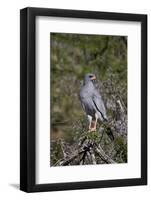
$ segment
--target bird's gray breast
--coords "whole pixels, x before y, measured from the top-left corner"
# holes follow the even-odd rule
[[[95,114],[97,114],[98,118],[102,121],[103,120],[107,120],[106,111],[103,101],[101,96],[94,86],[93,83],[89,82],[82,87],[80,91],[80,99],[82,106],[86,113],[88,115],[93,116],[91,117],[95,118]]]
[[[93,98],[92,100],[93,94],[94,86],[90,84],[87,84],[83,86],[80,91],[80,100],[83,107],[87,115],[91,115],[92,117],[95,116],[96,109],[94,104],[93,102]]]

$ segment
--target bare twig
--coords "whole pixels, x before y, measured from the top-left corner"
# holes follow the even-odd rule
[[[85,159],[87,152],[86,150],[83,154],[83,155],[80,161],[80,165],[84,164],[85,163]]]
[[[88,140],[89,139],[85,140],[83,146],[80,148],[83,150],[78,151],[69,157],[68,158],[64,158],[64,159],[60,161],[60,165],[63,166],[69,165],[72,162],[76,160],[76,159],[81,157],[81,159],[79,159],[79,164],[84,164],[85,162],[85,161],[86,155],[90,161],[91,159],[92,164],[97,164],[96,158],[95,155],[96,153],[101,159],[101,160],[105,162],[106,163],[116,163],[116,162],[112,160],[109,156],[107,156],[103,150],[100,145],[98,145],[95,143],[90,139]],[[82,158],[81,156],[82,154]]]
[[[60,144],[63,155],[64,158],[68,157],[67,156],[66,152],[64,150],[64,144],[62,140],[60,140]]]
[[[109,156],[107,156],[99,144],[99,146],[96,145],[95,147],[95,151],[102,160],[106,163],[112,163],[112,164],[116,163],[116,162],[112,160]]]
[[[79,156],[83,153],[85,152],[85,150],[81,150],[83,151],[78,152],[70,157],[71,158],[64,159],[60,164],[61,166],[65,166],[69,164]]]
[[[92,163],[93,164],[97,164],[95,156],[93,149],[91,149],[90,152]]]

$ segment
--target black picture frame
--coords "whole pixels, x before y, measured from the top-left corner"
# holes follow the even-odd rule
[[[114,187],[143,185],[147,185],[147,15],[139,14],[131,14],[119,13],[103,12],[85,11],[56,9],[40,8],[35,8],[29,7],[21,10],[20,13],[20,188],[22,191],[29,192],[55,191],[59,190],[84,189],[97,188]],[[36,87],[35,82],[36,77],[35,74],[36,69],[35,60],[35,20],[37,16],[44,16],[76,18],[91,19],[113,20],[135,22],[141,22],[141,156],[141,178],[124,179],[116,180],[106,180],[94,181],[80,182],[60,183],[40,184],[36,184],[35,179],[35,173],[36,169],[35,156],[36,152],[35,147],[35,122],[35,100],[36,102],[35,87]]]

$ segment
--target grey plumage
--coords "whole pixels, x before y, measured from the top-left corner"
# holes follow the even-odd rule
[[[106,109],[105,108],[104,103],[100,94],[96,88],[95,87],[93,82],[96,78],[94,74],[86,74],[84,78],[84,82],[83,85],[80,90],[79,99],[80,97],[81,104],[88,117],[89,121],[89,131],[95,131],[96,129],[97,120],[99,119],[101,121],[107,121]]]
[[[95,114],[97,114],[99,119],[102,121],[105,120],[107,120],[106,111],[102,98],[98,91],[95,87],[91,78],[96,77],[92,74],[87,74],[84,79],[84,83],[80,91],[80,100],[83,108],[87,115],[88,115],[92,116],[93,120],[95,118]]]

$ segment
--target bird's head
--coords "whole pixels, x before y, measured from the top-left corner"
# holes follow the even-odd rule
[[[96,78],[95,74],[94,74],[88,73],[90,74],[86,74],[84,78],[84,84],[85,84],[91,81],[94,82],[92,81],[96,80]]]

